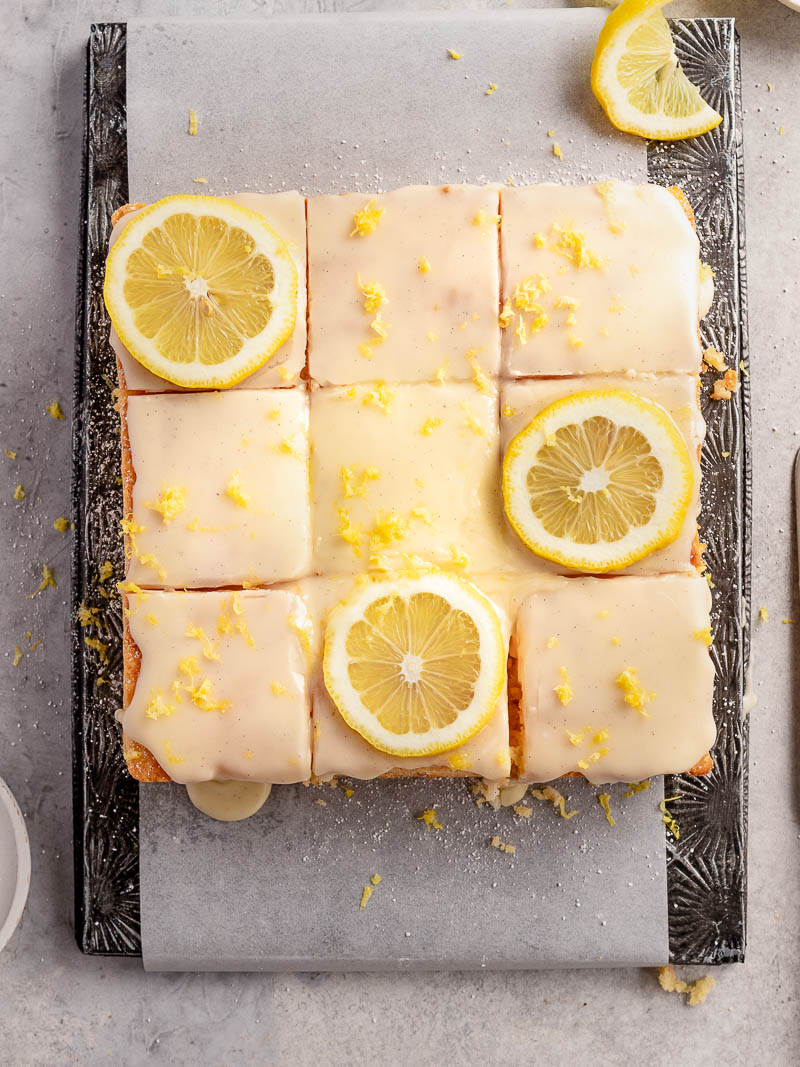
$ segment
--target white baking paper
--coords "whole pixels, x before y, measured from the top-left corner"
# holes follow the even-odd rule
[[[350,799],[340,788],[276,787],[262,812],[244,824],[215,824],[192,808],[181,788],[149,785],[140,788],[142,937],[145,966],[150,969],[265,970],[526,967],[664,963],[668,956],[665,842],[658,806],[663,785],[623,800],[624,786],[610,789],[617,825],[610,827],[591,787],[579,780],[562,783],[579,815],[567,821],[538,799],[530,818],[477,806],[466,782],[407,781],[356,783]],[[130,198],[145,201],[172,193],[299,190],[305,193],[382,190],[413,183],[576,181],[614,177],[647,180],[645,143],[612,131],[588,88],[591,57],[604,13],[592,10],[510,11],[325,15],[257,20],[136,21],[128,24],[127,97]],[[443,829],[429,831],[414,813],[436,806]],[[374,873],[383,879],[362,911],[361,891]],[[494,835],[517,848],[513,855],[491,846]],[[188,134],[190,108],[197,116],[197,136]],[[552,154],[557,139],[564,156]]]

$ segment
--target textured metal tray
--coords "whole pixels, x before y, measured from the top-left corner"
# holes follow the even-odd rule
[[[680,61],[725,121],[704,137],[677,144],[650,143],[647,156],[650,181],[683,187],[694,206],[703,259],[714,267],[717,292],[712,312],[703,323],[703,342],[721,350],[742,367],[742,388],[729,403],[708,401],[710,381],[703,384],[703,408],[709,431],[702,454],[703,500],[700,524],[713,583],[713,655],[717,673],[714,709],[718,730],[713,772],[704,779],[673,775],[666,784],[667,794],[681,796],[671,807],[682,829],[677,841],[666,831],[669,943],[672,962],[712,964],[743,960],[745,942],[747,754],[748,724],[743,712],[743,689],[749,653],[750,516],[751,512],[749,403],[738,45],[732,20],[672,21]],[[73,453],[73,516],[78,532],[73,560],[73,758],[76,939],[83,952],[104,955],[140,955],[138,787],[125,770],[114,713],[121,703],[121,615],[113,584],[124,576],[119,526],[121,515],[118,421],[112,402],[116,376],[102,296],[103,269],[112,211],[127,201],[126,88],[126,25],[93,25],[88,47],[81,259],[78,284]],[[87,645],[76,615],[80,603],[103,608],[105,655]],[[114,576],[101,581],[101,567],[109,560]]]

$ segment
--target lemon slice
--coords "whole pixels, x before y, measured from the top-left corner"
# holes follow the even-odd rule
[[[592,89],[613,125],[621,130],[644,137],[665,140],[676,140],[699,135],[717,127],[723,117],[703,100],[697,87],[691,83],[678,62],[670,30],[661,9],[672,0],[622,0],[621,4],[610,14],[598,39],[591,74]]]
[[[190,388],[228,388],[262,366],[291,333],[295,323],[297,299],[297,269],[285,243],[260,215],[221,198],[185,195],[165,198],[143,210],[129,222],[112,248],[106,266],[104,297],[109,314],[124,345],[145,368],[175,384]]]
[[[434,571],[419,577],[401,577],[373,582],[357,589],[331,612],[327,626],[324,650],[324,675],[326,687],[344,720],[376,749],[401,757],[430,755],[446,751],[464,743],[484,726],[494,712],[504,684],[506,661],[505,646],[497,614],[488,600],[471,584],[445,573]]]
[[[546,407],[511,442],[503,463],[503,490],[506,512],[512,526],[528,547],[540,556],[576,570],[599,572],[620,569],[673,541],[680,531],[692,495],[693,475],[686,443],[666,410],[657,404],[626,391],[610,389],[575,393]]]

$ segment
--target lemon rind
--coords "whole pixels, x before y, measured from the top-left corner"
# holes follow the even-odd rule
[[[104,303],[121,342],[134,358],[150,372],[176,385],[190,389],[224,389],[236,385],[267,363],[292,334],[297,318],[298,273],[294,259],[286,243],[263,216],[252,210],[225,198],[197,195],[179,194],[163,198],[141,209],[125,226],[107,257],[103,291]],[[120,265],[142,221],[175,202],[191,213],[191,205],[204,206],[210,209],[206,212],[196,211],[197,215],[219,213],[221,206],[224,210],[223,218],[230,222],[230,214],[247,220],[269,235],[271,245],[269,253],[274,262],[287,267],[287,276],[281,279],[282,287],[276,307],[286,304],[289,310],[278,329],[269,334],[269,324],[259,337],[267,336],[267,342],[263,348],[241,361],[239,355],[215,367],[235,366],[227,374],[183,375],[175,372],[183,366],[197,368],[197,363],[185,364],[175,363],[144,351],[138,340],[138,333],[132,325],[120,318],[119,310],[128,308],[122,293],[113,291],[124,282],[124,273]]]
[[[639,0],[635,14],[630,15],[630,5],[622,4],[609,14],[598,38],[591,70],[591,87],[610,122],[619,130],[649,139],[675,141],[702,135],[717,127],[724,118],[704,100],[705,109],[686,119],[682,126],[677,119],[666,125],[647,124],[640,121],[643,113],[629,104],[628,109],[615,106],[615,93],[611,90],[619,84],[614,74],[614,69],[630,35],[639,24],[673,0]],[[624,32],[627,38],[614,48],[615,38]]]
[[[330,612],[326,629],[323,653],[323,675],[326,688],[335,706],[347,725],[378,751],[400,758],[409,758],[433,756],[458,748],[480,732],[495,714],[505,684],[506,666],[505,642],[497,612],[488,597],[473,585],[458,577],[441,571],[429,570],[420,578],[405,577],[373,580],[368,586],[359,586]],[[363,719],[352,713],[343,692],[350,688],[349,698],[356,704],[360,703],[357,692],[344,681],[343,686],[331,667],[335,657],[346,663],[347,657],[343,645],[349,626],[339,621],[350,617],[350,624],[362,616],[364,610],[371,601],[391,592],[405,595],[415,591],[435,591],[445,585],[459,592],[462,602],[469,602],[479,607],[490,627],[480,625],[482,665],[488,661],[484,656],[484,641],[491,637],[496,655],[487,652],[496,666],[485,682],[486,692],[481,698],[482,710],[472,718],[467,727],[448,738],[446,743],[429,742],[423,745],[396,744],[387,739],[393,736],[387,731],[378,731],[369,728],[373,715],[366,711]]]
[[[513,438],[505,454],[502,471],[502,488],[506,517],[521,541],[536,555],[577,572],[602,573],[622,570],[673,542],[680,533],[691,503],[694,481],[688,449],[685,440],[669,414],[662,406],[637,394],[621,390],[608,389],[584,391],[559,399],[539,412],[530,423]],[[598,563],[577,552],[570,553],[556,549],[532,536],[529,528],[517,518],[513,504],[516,500],[514,481],[514,462],[523,452],[530,439],[556,411],[565,410],[587,403],[590,398],[594,400],[611,399],[633,405],[655,417],[672,445],[680,463],[681,482],[680,495],[667,521],[658,528],[658,532],[631,551],[615,554]]]

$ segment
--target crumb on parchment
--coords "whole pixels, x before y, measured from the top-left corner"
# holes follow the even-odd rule
[[[679,994],[688,994],[686,1003],[690,1006],[695,1006],[703,1004],[716,983],[715,979],[710,976],[704,976],[688,983],[680,979],[676,976],[674,967],[671,963],[658,969],[658,980],[661,987],[665,992],[673,992]]]

